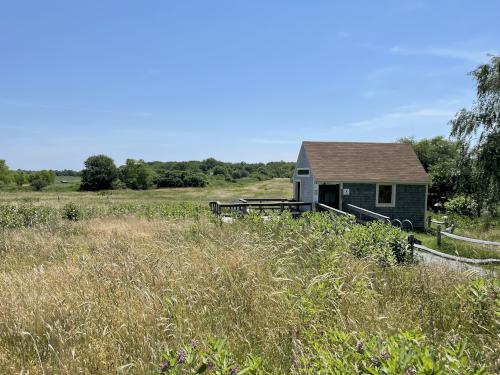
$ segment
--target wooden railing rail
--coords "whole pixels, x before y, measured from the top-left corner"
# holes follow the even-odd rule
[[[387,216],[368,210],[351,204],[347,204],[347,207],[352,210],[361,214],[378,220],[385,221],[390,221],[390,218]]]
[[[455,261],[466,263],[479,265],[496,264],[500,264],[500,259],[474,259],[461,257],[448,254],[437,251],[438,250],[431,249],[422,245],[416,244],[412,245],[417,249],[425,251],[443,258]]]
[[[462,236],[460,236],[444,231],[445,232],[441,232],[441,235],[457,240],[484,245],[495,246],[500,246],[500,242],[476,239]]]
[[[290,202],[293,200],[286,198],[248,198],[242,197],[244,198],[240,198],[239,201],[252,202]]]
[[[318,209],[327,211],[335,213],[339,215],[353,216],[355,216],[347,212],[339,210],[329,206],[322,203],[317,203],[317,207]]]

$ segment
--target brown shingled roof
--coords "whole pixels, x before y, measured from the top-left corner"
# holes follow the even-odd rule
[[[413,150],[411,145],[399,143],[369,143],[347,142],[316,142],[304,141],[303,145],[311,167],[311,171],[316,180],[323,181],[348,182],[360,182],[429,183],[429,178]]]

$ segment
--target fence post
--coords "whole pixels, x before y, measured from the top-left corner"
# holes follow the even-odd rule
[[[414,243],[415,241],[413,233],[408,236],[408,242],[410,246],[411,259],[413,260],[414,258]]]
[[[449,217],[445,216],[443,222],[444,220],[444,225],[445,229],[448,228],[448,223],[449,225],[448,218]]]
[[[453,233],[455,228],[455,222],[453,221],[451,222],[450,233],[454,234]]]
[[[437,225],[436,235],[437,245],[440,246],[441,246],[441,225]]]
[[[430,214],[428,217],[428,228],[430,231],[432,222],[432,217]]]

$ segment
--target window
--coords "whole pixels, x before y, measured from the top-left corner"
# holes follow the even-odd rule
[[[376,207],[395,207],[396,184],[376,184]]]
[[[308,168],[298,168],[297,171],[297,175],[308,176],[309,174],[310,173]]]

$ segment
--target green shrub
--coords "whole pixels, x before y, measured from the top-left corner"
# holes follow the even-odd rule
[[[446,210],[449,214],[454,214],[466,216],[473,216],[478,214],[478,205],[476,201],[472,198],[461,195],[459,195],[445,202],[444,206]]]
[[[68,202],[63,208],[63,217],[71,221],[78,221],[82,219],[83,215],[81,208],[72,202]]]
[[[217,339],[212,339],[204,350],[197,340],[192,340],[190,344],[181,346],[176,352],[170,348],[166,348],[162,355],[163,362],[159,366],[159,373],[177,374],[192,373],[201,374],[206,373],[223,375],[224,374],[232,375],[241,374],[264,374],[262,359],[248,354],[242,363],[238,363],[234,355],[226,348],[225,341]]]

